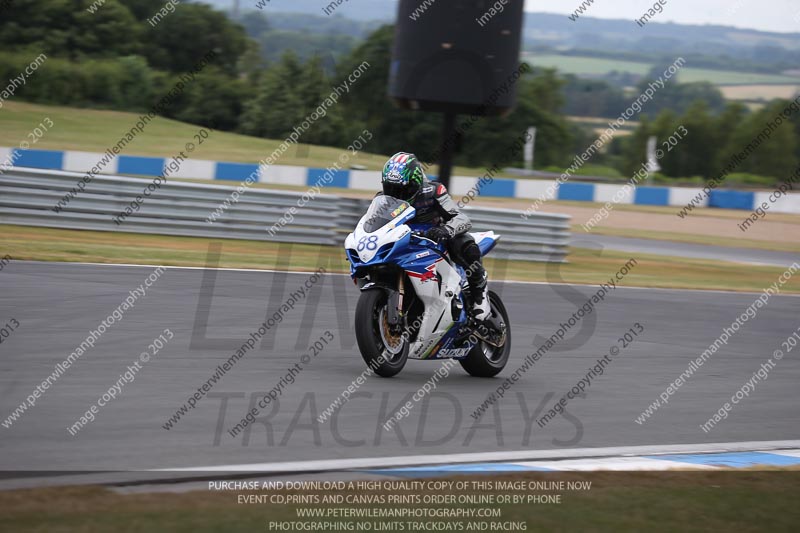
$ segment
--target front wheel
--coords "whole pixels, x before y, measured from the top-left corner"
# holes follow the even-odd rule
[[[383,290],[372,289],[361,293],[356,307],[355,320],[355,330],[357,342],[362,356],[367,365],[378,375],[382,377],[391,377],[400,372],[406,363],[409,351],[409,344],[406,337],[400,333],[391,331],[388,323],[387,312],[388,297]]]
[[[460,364],[470,375],[478,377],[493,377],[503,370],[507,363],[509,358],[511,345],[510,324],[507,312],[503,303],[499,296],[492,291],[488,291],[491,308],[491,317],[487,320],[504,325],[505,329],[504,342],[497,347],[481,339],[470,351],[466,358],[460,360]]]

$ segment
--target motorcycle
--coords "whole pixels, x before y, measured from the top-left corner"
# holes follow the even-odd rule
[[[379,376],[392,377],[402,370],[408,359],[456,359],[469,374],[480,377],[492,377],[504,369],[510,354],[510,324],[504,304],[496,293],[488,291],[492,313],[486,320],[479,321],[470,314],[473,304],[465,270],[449,257],[445,246],[425,237],[423,232],[430,228],[430,224],[410,223],[415,214],[415,208],[403,200],[380,194],[374,200],[344,244],[352,278],[361,290],[355,313],[355,333],[360,352],[365,362]],[[471,233],[484,257],[494,248],[501,236],[490,231]]]

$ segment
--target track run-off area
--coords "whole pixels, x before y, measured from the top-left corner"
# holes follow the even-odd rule
[[[490,286],[502,296],[512,321],[512,356],[506,369],[495,379],[471,378],[457,364],[438,380],[431,379],[444,362],[411,360],[397,377],[388,380],[369,374],[356,346],[352,320],[359,292],[346,275],[309,273],[166,267],[140,295],[137,290],[158,268],[152,266],[11,262],[0,274],[0,323],[18,323],[0,345],[0,471],[69,471],[130,470],[485,452],[796,439],[800,421],[796,395],[800,374],[799,351],[785,351],[781,344],[800,327],[800,297],[772,294],[763,306],[752,307],[759,293],[633,288],[621,282],[576,323],[546,354],[525,370],[477,420],[471,415],[598,290],[597,286],[507,282]],[[744,312],[746,320],[688,377],[685,372]],[[715,424],[701,428],[749,382],[752,388]],[[684,379],[647,418],[640,417],[683,373]],[[411,400],[407,413],[387,431],[383,423]],[[543,417],[583,380],[583,386],[542,423]],[[257,413],[243,430],[231,431],[254,408]],[[86,349],[65,368],[63,362],[83,344]],[[85,342],[104,320],[107,326],[88,346]],[[752,379],[772,359],[767,377]],[[615,352],[600,369],[597,361]]]

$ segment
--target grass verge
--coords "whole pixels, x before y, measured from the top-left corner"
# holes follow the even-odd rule
[[[634,228],[617,228],[601,226],[593,228],[591,232],[593,234],[622,237],[659,240],[735,248],[748,248],[762,250],[800,253],[800,244],[749,239],[732,239],[725,237],[710,235],[642,230]],[[576,236],[584,235],[585,233],[580,225],[573,225],[572,230]]]
[[[48,116],[55,124],[32,148],[104,153],[137,122],[139,115],[135,113],[34,104],[21,102],[6,102],[0,115],[0,147],[16,147],[27,138],[32,128]],[[256,163],[271,154],[284,140],[266,139],[226,132],[216,131],[192,154],[190,158],[218,161]],[[180,152],[201,127],[195,125],[158,117],[125,148],[124,155],[134,155],[158,157],[171,157]],[[347,151],[350,165],[361,165],[370,170],[381,170],[390,155],[369,153],[370,145],[366,145],[365,150],[354,155],[348,150],[302,143],[292,146],[274,164],[326,168],[339,161],[339,157]],[[487,171],[482,168],[455,167],[454,175],[481,176]],[[433,164],[430,174],[438,174],[438,166]],[[501,173],[497,176],[513,177],[513,174]]]
[[[745,210],[710,208],[706,207],[693,210],[690,216],[731,219],[738,221],[744,220],[750,212]],[[675,206],[658,206],[635,204],[617,204],[613,207],[615,212],[636,212],[656,214],[674,215],[680,208]],[[585,208],[589,208],[596,210],[605,205],[604,203],[579,201],[552,200],[547,202],[547,205],[560,205]],[[800,224],[800,219],[799,215],[784,213],[771,213],[766,220],[777,222]]]
[[[741,533],[795,531],[800,514],[795,496],[800,492],[800,472],[741,471],[689,472],[656,472],[528,473],[490,477],[458,476],[450,481],[557,482],[591,482],[588,490],[531,491],[525,490],[475,490],[470,482],[469,490],[435,491],[428,489],[403,491],[404,495],[418,495],[422,501],[426,496],[502,494],[541,495],[561,494],[560,503],[424,504],[402,504],[388,506],[395,508],[451,508],[500,509],[500,518],[428,518],[394,519],[406,527],[380,528],[377,523],[386,523],[393,519],[327,518],[334,524],[372,522],[370,530],[420,531],[409,524],[413,521],[426,524],[425,531],[474,531],[478,529],[452,529],[452,524],[478,522],[518,523],[528,531],[698,532],[717,531],[736,531]],[[309,491],[293,491],[149,493],[121,494],[99,487],[81,487],[0,492],[0,518],[6,530],[18,532],[136,532],[167,531],[183,533],[270,531],[269,522],[308,524],[316,519],[298,518],[297,509],[308,508],[343,510],[387,507],[373,504],[239,504],[238,495],[309,495]],[[368,492],[347,488],[326,493],[345,497],[391,494],[380,489]],[[307,531],[329,531],[346,529],[314,528]]]
[[[136,113],[42,105],[17,102],[7,102],[0,115],[0,146],[15,147],[26,138],[33,127],[48,116],[55,125],[31,148],[84,151],[103,153],[128,131],[139,119]],[[190,156],[194,159],[254,163],[268,156],[281,144],[282,140],[264,139],[220,131],[216,131]],[[200,128],[199,126],[158,117],[146,126],[146,130],[126,146],[124,155],[135,155],[161,157],[171,157],[182,150]],[[335,163],[346,150],[342,149],[303,144],[292,146],[275,164],[320,167],[326,168]],[[351,158],[350,164],[361,164],[371,168],[381,168],[386,160],[385,156],[362,152]]]
[[[347,272],[348,268],[342,249],[338,247],[252,241],[181,237],[0,225],[0,256],[7,254],[17,260],[152,264],[199,267],[206,266],[259,269],[282,269],[279,258],[293,270],[313,270],[324,265],[330,272]],[[705,289],[741,291],[759,291],[775,282],[784,269],[773,267],[760,267],[696,259],[605,251],[600,255],[591,250],[577,248],[570,251],[569,263],[556,265],[506,260],[490,256],[485,261],[491,279],[588,284],[604,283],[632,257],[637,263],[623,281],[626,286]],[[219,265],[208,265],[209,244],[222,243]],[[800,293],[800,275],[783,285],[783,292]]]
[[[615,71],[645,75],[654,66],[647,62],[594,57],[553,54],[539,54],[526,53],[522,58],[530,60],[534,66],[557,68],[559,71],[579,75],[600,75]],[[797,85],[798,81],[795,77],[776,74],[684,67],[678,75],[679,82],[684,83],[706,81],[715,85],[754,84],[780,84]]]

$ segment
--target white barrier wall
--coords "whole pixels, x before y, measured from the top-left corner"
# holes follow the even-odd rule
[[[648,186],[631,187],[631,191],[624,191],[622,184],[600,184],[570,181],[559,184],[554,180],[496,178],[479,184],[477,177],[453,176],[449,192],[458,200],[470,191],[475,189],[481,196],[490,197],[582,201],[603,203],[610,202],[683,207],[691,203],[695,207],[712,207],[747,210],[751,211],[766,201],[771,212],[800,214],[800,192],[777,193],[773,190],[760,192],[725,189],[710,190],[708,195],[700,188]],[[264,166],[253,164],[187,159],[173,165],[173,161],[163,158],[105,154],[75,151],[25,150],[0,147],[0,165],[86,172],[105,159],[101,173],[152,176],[159,176],[168,168],[168,175],[175,177],[214,180],[243,181],[255,172],[258,176],[259,182],[295,186],[312,186],[318,182],[325,169],[278,165]],[[373,191],[380,189],[380,175],[378,171],[344,170],[335,172],[327,186]]]

